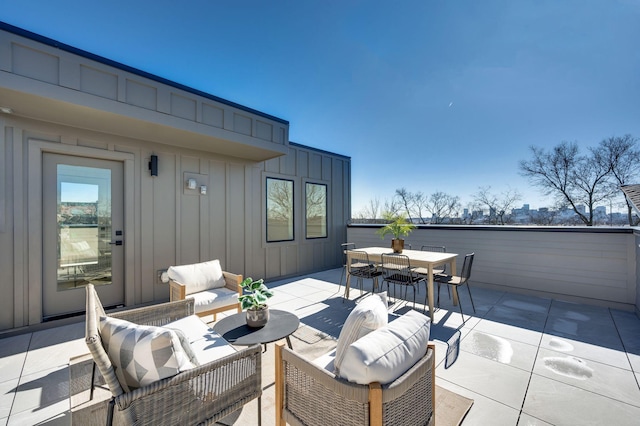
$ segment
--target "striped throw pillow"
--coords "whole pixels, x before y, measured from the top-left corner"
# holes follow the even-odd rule
[[[174,330],[161,327],[138,325],[124,320],[108,317],[100,317],[100,337],[122,387],[126,392],[175,375],[182,371],[195,367],[182,346],[179,337]]]

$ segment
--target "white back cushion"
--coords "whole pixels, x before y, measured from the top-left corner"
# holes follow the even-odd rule
[[[205,364],[236,352],[236,349],[217,333],[207,326],[197,315],[192,315],[169,323],[164,327],[183,332],[186,339],[199,365]]]
[[[392,382],[403,374],[426,354],[430,331],[430,318],[418,312],[412,310],[387,325],[376,330],[359,339],[348,347],[339,371],[339,376],[351,382],[362,384],[377,382],[384,384]]]
[[[336,351],[334,363],[334,367],[336,374],[338,374],[347,348],[354,342],[371,332],[388,324],[388,317],[386,301],[386,292],[383,293],[372,294],[361,301],[351,312],[345,322],[339,336]]]
[[[169,267],[167,272],[170,279],[186,286],[186,294],[190,294],[206,290],[217,288],[221,288],[225,286],[225,282],[219,260],[217,259],[211,261],[193,264],[174,266]]]

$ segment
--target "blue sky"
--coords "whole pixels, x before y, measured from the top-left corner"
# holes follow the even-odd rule
[[[24,0],[2,3],[0,20],[290,121],[290,140],[352,157],[352,210],[357,213],[371,198],[390,199],[397,187],[429,194],[440,191],[459,196],[465,204],[481,186],[490,186],[495,193],[516,188],[533,208],[549,204],[518,172],[518,161],[529,157],[528,146],[551,147],[566,139],[590,147],[606,137],[630,134],[640,138],[640,0],[456,1],[273,0],[269,1],[148,1]]]

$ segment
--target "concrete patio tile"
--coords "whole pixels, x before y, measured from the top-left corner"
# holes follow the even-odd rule
[[[269,300],[268,304],[271,308],[284,310],[295,313],[295,311],[303,309],[315,303],[300,297],[295,297],[281,301],[277,300],[279,299],[273,300],[277,297],[275,296]]]
[[[519,409],[514,409],[466,388],[445,380],[438,378],[437,385],[468,398],[473,399],[474,403],[464,419],[463,426],[484,426],[488,425],[495,426],[512,426],[517,424],[519,412]]]
[[[16,389],[16,393],[11,413],[12,419],[14,414],[35,409],[43,409],[64,399],[69,405],[69,373],[68,366],[46,370],[42,370],[29,375],[22,376]]]
[[[499,305],[493,308],[485,315],[484,319],[495,321],[514,326],[522,329],[526,329],[534,331],[542,332],[544,328],[547,318],[546,314],[529,310],[517,309],[516,308]]]
[[[436,363],[435,361],[436,367],[437,367],[442,364],[445,360],[448,347],[447,344],[438,340],[433,340],[434,343],[436,347]]]
[[[554,380],[535,374],[531,380],[523,408],[524,413],[554,425],[601,425],[636,426],[640,417],[640,408],[612,399]]]
[[[298,299],[298,297],[292,294],[285,292],[281,292],[276,289],[274,291],[274,296],[271,297],[268,301],[269,306],[273,306],[285,303],[293,300]]]
[[[608,308],[604,307],[574,303],[565,301],[553,300],[549,314],[551,316],[573,320],[589,322],[600,322],[609,323],[613,321],[613,320]]]
[[[17,413],[11,415],[10,419],[7,424],[7,426],[42,425],[53,426],[67,426],[71,424],[70,409],[70,403],[68,398],[43,407],[37,407]]]
[[[556,336],[548,334],[543,334],[540,347],[546,349],[590,360],[629,370],[631,368],[629,360],[624,351],[609,348],[568,338]]]
[[[544,331],[547,334],[592,344],[618,350],[624,350],[623,346],[613,321],[608,323],[585,321],[549,316]]]
[[[549,423],[543,421],[527,414],[523,413],[521,413],[520,417],[518,420],[517,426],[554,426]]]
[[[626,350],[637,355],[640,355],[640,322],[634,312],[611,310],[611,314],[623,344]]]
[[[626,370],[600,363],[545,349],[540,350],[532,373],[574,386],[609,398],[640,407],[640,389],[634,377]]]
[[[8,423],[9,418],[7,417],[3,418],[0,418],[0,426],[6,426]]]
[[[0,383],[0,419],[4,418],[8,418],[13,404],[15,395],[15,391],[17,387],[19,382],[19,378],[15,378]]]
[[[19,335],[2,339],[2,343],[0,346],[0,382],[4,382],[13,379],[19,378],[22,372],[26,358],[27,352],[32,335],[32,333],[27,333],[23,335]]]
[[[440,341],[451,344],[457,342],[459,345],[463,338],[470,332],[471,328],[462,327],[462,328],[457,327],[453,326],[444,325],[444,327],[441,322],[439,323],[432,323],[430,333],[430,340],[435,340]]]
[[[276,285],[270,285],[269,288],[274,291],[274,296],[270,300],[270,302],[277,297],[283,296],[285,298],[289,299],[292,297],[285,297],[290,296],[296,298],[300,297],[300,287],[293,283],[283,284],[278,286]]]
[[[302,312],[305,316],[301,319],[302,323],[312,327],[336,338],[338,337],[345,321],[349,314],[349,312],[341,311],[329,308],[315,312]]]
[[[36,349],[31,349],[28,351],[23,371],[23,375],[30,375],[45,370],[56,368],[66,367],[71,357],[90,352],[83,338],[68,341],[64,341],[48,346],[43,346]]]
[[[307,277],[299,280],[294,284],[304,287],[317,291],[326,291],[332,293],[338,293],[338,286],[337,284],[312,277]],[[345,286],[341,286],[341,290],[343,290]]]
[[[314,303],[323,302],[329,299],[336,298],[342,299],[342,295],[335,292],[321,290],[307,289],[305,288],[301,290],[306,292],[299,297],[310,302]]]
[[[552,304],[552,299],[538,297],[527,295],[512,293],[504,293],[502,298],[497,302],[496,306],[501,306],[509,308],[547,315]]]
[[[612,309],[611,308],[610,313],[612,318],[618,329],[625,334],[636,335],[640,333],[640,322],[638,318],[634,312],[630,311],[624,311]]]
[[[635,372],[640,372],[640,355],[633,353],[627,353],[627,356],[631,365],[632,370]]]
[[[525,397],[530,376],[528,372],[481,357],[468,352],[462,352],[451,368],[446,369],[441,364],[436,370],[436,377],[455,383],[464,388],[485,396],[510,407],[519,410]]]
[[[481,331],[490,334],[532,345],[539,345],[542,337],[542,330],[533,330],[520,328],[516,326],[492,320],[482,319],[474,328],[474,330]]]
[[[465,334],[476,326],[480,322],[481,318],[465,314],[465,320],[464,324],[460,312],[454,309],[448,310],[442,308],[438,309],[436,308],[434,315],[434,324],[450,328],[459,329]],[[424,314],[428,315],[428,312]]]
[[[473,330],[461,340],[461,350],[504,364],[530,372],[535,362],[538,347],[478,331]]]
[[[482,318],[491,310],[495,303],[495,299],[498,299],[502,296],[494,295],[490,297],[478,297],[476,289],[471,286],[471,290],[474,304],[472,305],[466,286],[458,289],[459,299],[461,303],[463,312],[466,318],[467,315]],[[443,287],[441,290],[440,303],[440,308],[460,314],[460,309],[459,305],[453,305],[453,298],[447,294],[447,289]],[[437,310],[437,286],[434,290],[434,304]],[[473,307],[475,306],[475,313]]]

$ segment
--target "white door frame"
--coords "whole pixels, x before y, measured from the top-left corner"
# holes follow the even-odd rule
[[[124,302],[126,306],[134,304],[134,234],[134,154],[56,143],[54,143],[32,139],[28,140],[28,243],[28,271],[24,277],[28,285],[28,325],[41,323],[43,316],[43,285],[42,281],[43,267],[43,197],[42,178],[43,170],[42,158],[44,152],[109,160],[122,161],[124,166],[124,223],[125,235],[123,240],[124,258]]]

